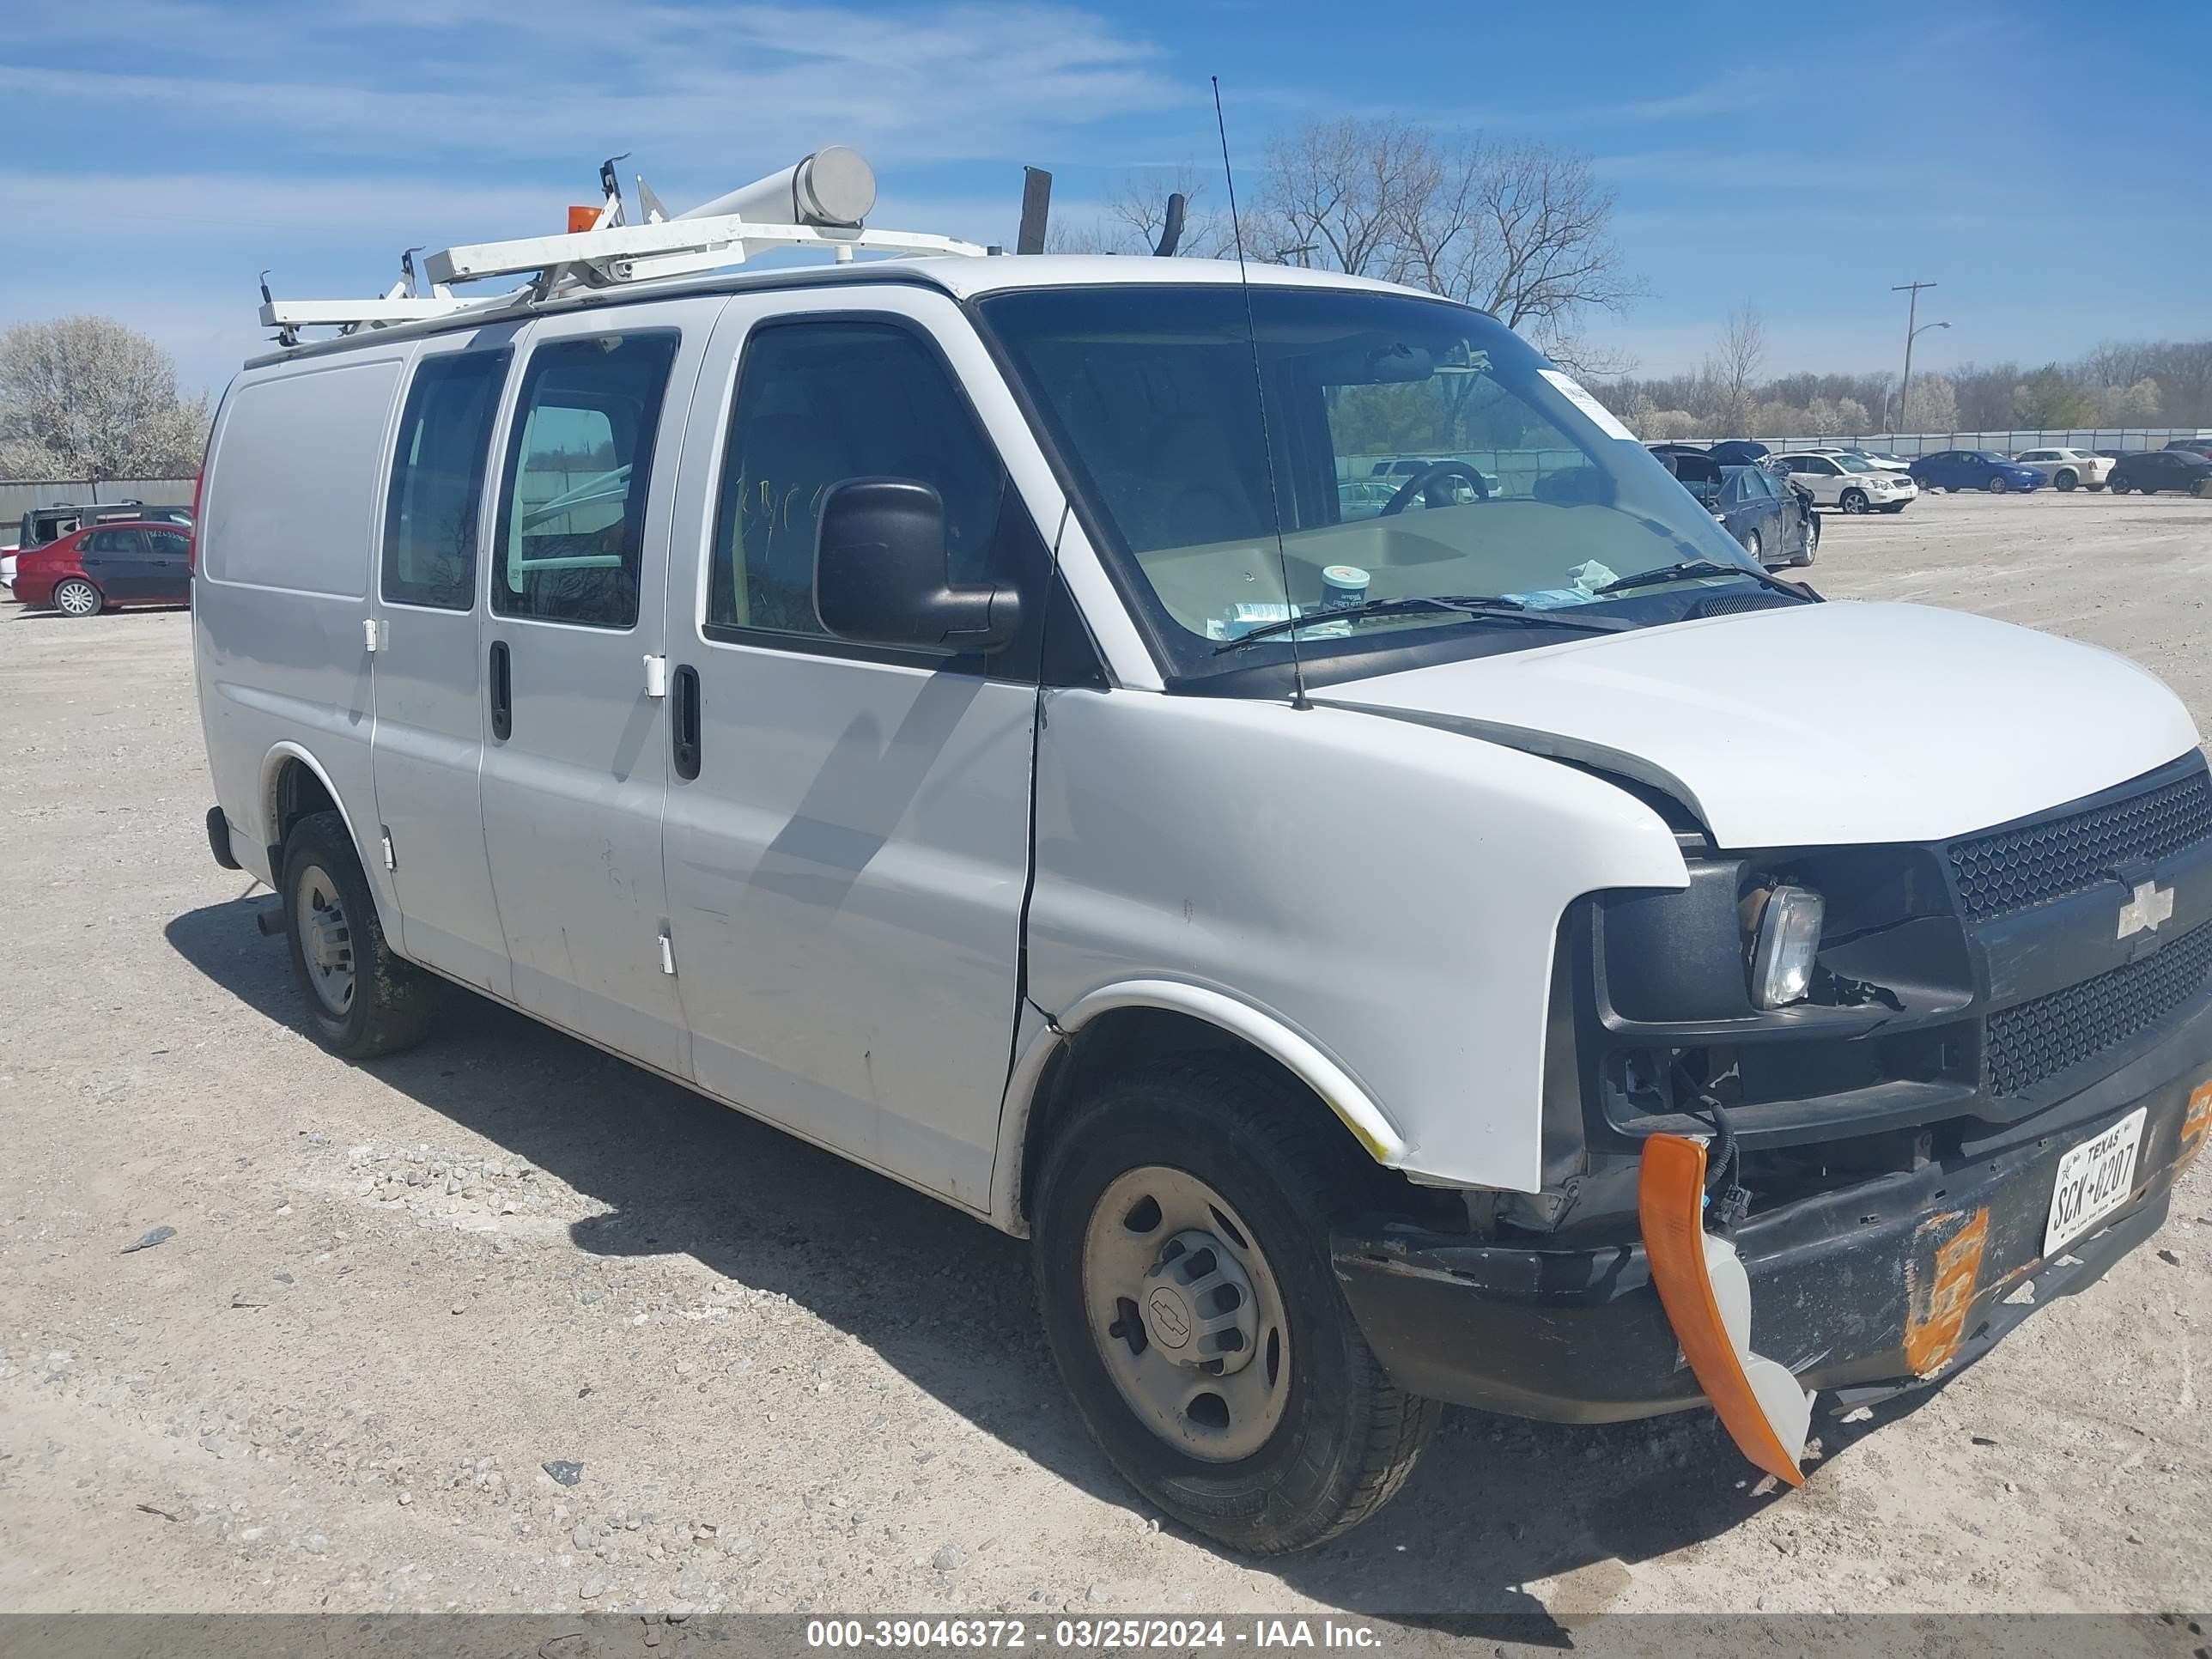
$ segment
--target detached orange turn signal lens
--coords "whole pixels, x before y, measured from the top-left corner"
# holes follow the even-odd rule
[[[1732,1438],[1752,1463],[1794,1486],[1804,1483],[1798,1461],[1809,1425],[1811,1399],[1784,1366],[1751,1352],[1749,1279],[1729,1241],[1705,1232],[1705,1146],[1686,1137],[1656,1133],[1646,1140],[1639,1170],[1639,1219],[1653,1281],[1688,1364]]]
[[[590,231],[595,228],[602,210],[593,206],[570,205],[568,209],[568,233],[574,234]]]

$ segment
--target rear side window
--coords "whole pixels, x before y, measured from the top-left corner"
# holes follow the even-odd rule
[[[388,491],[382,552],[381,592],[389,602],[461,611],[471,608],[475,586],[477,525],[493,421],[512,353],[502,350],[454,353],[424,358],[416,373],[404,411]]]
[[[918,480],[936,488],[943,502],[950,572],[955,585],[981,582],[991,570],[1005,508],[1025,520],[1027,510],[1011,497],[1006,471],[961,392],[933,351],[909,330],[887,323],[826,321],[781,325],[757,331],[745,348],[723,469],[709,585],[708,623],[726,627],[822,637],[814,592],[815,541],[823,497],[833,484],[856,477],[890,477]]]
[[[163,557],[182,560],[189,555],[189,542],[185,537],[173,532],[155,531],[147,532],[153,553]]]
[[[668,380],[680,337],[672,330],[550,341],[534,350],[528,360],[511,442],[500,512],[498,557],[491,586],[492,609],[504,615],[623,629],[637,623],[644,520],[653,448]]]

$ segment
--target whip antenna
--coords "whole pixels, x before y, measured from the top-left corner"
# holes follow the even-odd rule
[[[1210,77],[1216,111],[1242,296],[1243,300],[1257,411],[1267,478],[1269,502],[1286,612],[1293,619],[1298,614],[1291,595],[1260,354],[1231,167],[1218,76]],[[1292,708],[1309,708],[1297,627],[1285,630],[1291,650],[1293,680]]]

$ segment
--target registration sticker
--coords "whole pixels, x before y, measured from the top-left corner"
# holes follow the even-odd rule
[[[2147,1117],[2147,1108],[2138,1108],[2100,1134],[2069,1150],[2060,1161],[2044,1239],[2043,1255],[2049,1256],[2122,1206],[2131,1193],[2139,1147]]]
[[[1539,369],[1540,375],[1556,388],[1609,437],[1633,441],[1634,435],[1616,416],[1573,378],[1556,369]]]
[[[2197,1085],[2188,1097],[2181,1135],[2185,1157],[2192,1154],[2201,1147],[2209,1128],[2212,1128],[2212,1081]]]

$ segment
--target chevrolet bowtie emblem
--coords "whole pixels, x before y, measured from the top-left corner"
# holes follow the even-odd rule
[[[2134,886],[2132,899],[2122,906],[2118,914],[2117,938],[2123,939],[2146,930],[2154,932],[2173,915],[2174,900],[2173,889],[2158,887],[2154,882],[2146,882]]]

